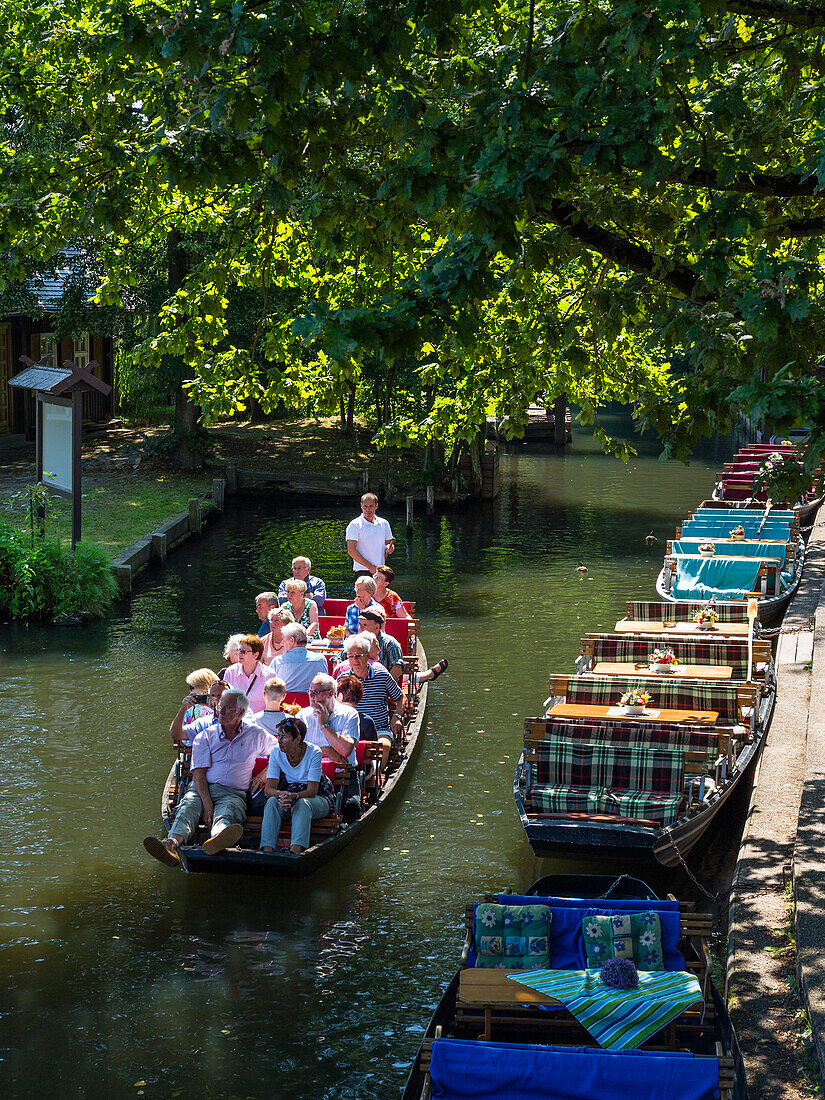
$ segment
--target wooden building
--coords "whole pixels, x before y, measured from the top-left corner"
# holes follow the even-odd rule
[[[97,392],[86,392],[83,396],[83,426],[105,424],[113,417],[114,383],[113,342],[111,337],[91,332],[83,333],[75,339],[56,339],[54,323],[66,283],[76,273],[76,266],[70,266],[77,254],[73,253],[55,273],[30,280],[27,287],[32,304],[29,311],[9,312],[0,316],[0,433],[20,433],[33,440],[35,429],[35,405],[33,392],[9,387],[8,382],[21,368],[20,357],[26,355],[37,363],[45,354],[51,354],[53,365],[58,366],[68,360],[85,369],[91,361],[96,363],[93,373],[112,388],[107,395]]]

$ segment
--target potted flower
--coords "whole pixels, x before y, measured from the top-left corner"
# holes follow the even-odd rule
[[[664,647],[662,648],[657,648],[649,655],[650,670],[660,673],[673,673],[679,664],[671,647]]]
[[[330,648],[337,648],[342,646],[346,632],[345,627],[336,625],[330,628],[325,639]]]
[[[620,703],[624,709],[626,714],[633,715],[643,714],[646,706],[650,699],[650,694],[639,689],[634,689],[621,696]]]
[[[706,607],[699,610],[693,615],[692,620],[701,629],[712,629],[718,620],[718,614],[711,609]]]
[[[700,543],[698,548],[700,555],[708,557],[715,555],[715,544],[711,541]]]
[[[729,536],[732,541],[743,541],[745,536],[745,532],[742,525],[739,525],[731,530]]]

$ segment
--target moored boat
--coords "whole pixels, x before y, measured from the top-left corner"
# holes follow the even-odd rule
[[[403,1100],[506,1097],[510,1100],[601,1100],[608,1095],[633,1096],[635,1100],[707,1100],[720,1095],[731,1100],[747,1100],[748,1095],[741,1055],[727,1010],[711,979],[707,943],[712,920],[688,903],[660,899],[639,880],[605,882],[605,877],[578,876],[567,884],[562,875],[537,881],[524,895],[496,894],[466,908],[465,921],[467,932],[459,970],[446,989],[430,1021],[403,1094]],[[639,1044],[617,1025],[610,1029],[610,1015],[627,1018],[629,994],[608,998],[590,958],[584,936],[591,924],[600,928],[617,916],[626,918],[636,963],[649,958],[639,949],[641,924],[654,930],[647,938],[661,937],[661,969],[653,980],[692,983],[694,1001]],[[517,937],[526,913],[533,928],[541,920],[547,937],[547,959],[520,960],[518,982],[510,977],[514,970],[499,968],[483,949],[507,951]],[[561,990],[579,984],[603,1007],[589,1015],[588,997],[572,997]],[[508,946],[495,945],[498,920],[505,929],[509,918],[513,934],[501,936]],[[634,1007],[637,1025],[644,1009]],[[538,955],[542,938],[533,939]],[[599,1047],[594,1031],[606,1045]]]
[[[415,637],[415,660],[405,662],[406,682],[402,715],[403,733],[382,779],[362,775],[362,812],[358,819],[347,825],[337,813],[313,822],[309,845],[299,856],[288,852],[288,824],[282,831],[283,847],[271,853],[259,851],[261,816],[249,814],[239,845],[209,856],[199,844],[184,845],[179,848],[182,869],[187,872],[282,877],[305,877],[326,863],[374,823],[396,799],[420,745],[429,684],[414,685],[414,669],[426,669],[426,656],[420,639]],[[178,759],[170,771],[162,792],[161,812],[167,831],[174,817],[175,806],[182,792],[185,765]],[[368,773],[378,763],[375,742],[362,743],[367,752],[363,757],[359,751],[359,768]],[[340,797],[344,794],[346,776],[339,768],[335,781]]]
[[[537,856],[571,853],[609,858],[652,859],[671,867],[696,847],[739,786],[748,781],[762,745],[774,705],[776,687],[770,643],[748,635],[749,623],[715,623],[712,635],[690,622],[668,624],[675,629],[661,635],[664,604],[629,604],[635,615],[616,624],[626,632],[585,636],[574,675],[552,677],[543,715],[525,720],[524,751],[514,778],[514,799],[525,834]],[[653,657],[668,654],[675,667],[663,674]],[[739,609],[720,605],[721,616],[736,616]],[[640,693],[640,706],[627,706],[633,692]]]

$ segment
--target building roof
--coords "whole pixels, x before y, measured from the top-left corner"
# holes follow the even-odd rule
[[[26,357],[21,357],[27,364],[24,369],[8,381],[8,386],[41,391],[59,395],[77,390],[96,390],[106,395],[111,392],[111,386],[99,379],[88,369],[77,367],[68,360],[61,368],[40,364],[34,364]]]

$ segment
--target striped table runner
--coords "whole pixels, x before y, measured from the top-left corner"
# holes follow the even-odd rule
[[[639,972],[639,987],[629,991],[612,989],[601,984],[599,969],[568,971],[539,970],[508,974],[509,978],[556,999],[571,1013],[603,1048],[618,1050],[634,1049],[692,1005],[702,1001],[701,987],[695,976],[685,972]]]

